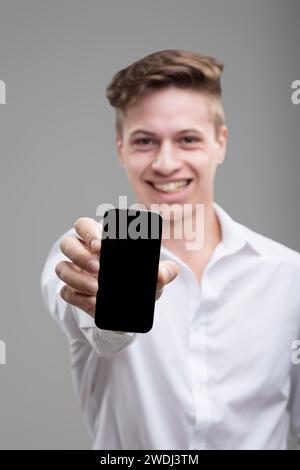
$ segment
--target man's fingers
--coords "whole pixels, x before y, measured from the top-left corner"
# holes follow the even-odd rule
[[[156,294],[155,299],[158,300],[161,296],[163,292],[164,286],[172,281],[177,275],[179,271],[179,269],[177,265],[174,261],[168,260],[166,261],[161,261],[159,264],[159,268],[156,289]]]
[[[75,229],[79,236],[86,244],[88,248],[92,251],[96,253],[100,252],[102,232],[102,225],[93,219],[88,217],[82,217],[76,220],[74,225]]]
[[[168,260],[164,261],[159,262],[159,269],[157,283],[157,290],[159,290],[174,279],[177,275],[179,271],[179,269],[177,265],[174,261]]]
[[[75,236],[65,236],[62,240],[60,244],[60,248],[63,253],[75,264],[79,267],[86,271],[90,273],[97,273],[99,269],[99,256],[91,254],[81,241]]]
[[[61,297],[68,303],[77,307],[81,309],[87,313],[94,318],[95,314],[96,296],[84,295],[78,292],[69,286],[64,285],[60,291]]]
[[[55,269],[56,275],[68,285],[80,293],[88,295],[96,295],[98,287],[98,283],[97,280],[87,273],[83,271],[79,272],[73,263],[66,261],[62,261],[57,264]]]

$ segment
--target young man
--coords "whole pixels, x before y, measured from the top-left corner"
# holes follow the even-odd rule
[[[157,288],[157,298],[153,328],[148,334],[126,333],[98,329],[94,323],[95,301],[100,248],[100,225],[91,218],[80,218],[70,230],[55,242],[46,261],[41,280],[43,296],[50,312],[68,335],[75,389],[92,438],[94,449],[285,449],[290,428],[300,442],[300,365],[292,360],[300,333],[300,300],[298,282],[300,271],[300,257],[299,253],[259,234],[234,220],[214,199],[214,178],[218,166],[223,162],[226,150],[227,132],[221,98],[220,78],[223,66],[216,59],[181,50],[164,50],[149,55],[121,70],[113,78],[107,89],[107,98],[116,110],[116,145],[119,161],[125,170],[138,202],[148,207],[152,204],[189,205],[193,208],[188,215],[204,232],[204,244],[197,250],[186,250],[186,237],[165,239],[162,246]],[[204,204],[204,226],[200,227],[195,215],[196,204]],[[164,221],[174,227],[182,221],[175,213],[173,218]]]

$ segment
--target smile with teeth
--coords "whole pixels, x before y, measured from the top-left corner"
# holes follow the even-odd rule
[[[157,190],[167,193],[171,193],[178,192],[189,184],[191,180],[189,179],[184,179],[186,180],[175,181],[167,183],[151,183],[152,186]]]

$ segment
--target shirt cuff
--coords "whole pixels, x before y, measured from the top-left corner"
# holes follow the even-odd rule
[[[118,352],[124,349],[133,342],[137,335],[137,333],[127,332],[119,332],[110,330],[106,330],[100,329],[95,326],[94,327],[84,328],[83,332],[90,344],[100,357],[111,357]]]

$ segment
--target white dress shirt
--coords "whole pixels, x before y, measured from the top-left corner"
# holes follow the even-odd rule
[[[93,449],[138,449],[157,450],[186,449],[285,449],[290,428],[300,444],[300,366],[292,362],[292,343],[300,337],[300,253],[262,235],[233,220],[221,206],[214,202],[214,207],[221,224],[222,239],[205,268],[200,283],[186,263],[162,246],[160,260],[174,259],[180,267],[178,277],[164,288],[162,296],[156,303],[153,328],[149,333],[120,333],[101,330],[95,326],[93,318],[79,308],[67,304],[58,294],[64,283],[55,275],[55,266],[60,260],[67,259],[59,249],[59,241],[67,234],[77,234],[73,228],[61,236],[54,244],[46,260],[41,277],[42,295],[49,311],[66,333],[70,346],[71,368],[75,390],[93,442]]]

